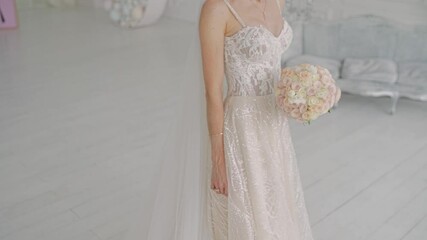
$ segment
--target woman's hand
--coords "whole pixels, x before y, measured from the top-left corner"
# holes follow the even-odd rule
[[[223,131],[224,114],[223,97],[222,89],[224,78],[224,34],[226,29],[227,17],[230,14],[227,5],[223,2],[210,0],[204,2],[201,11],[199,22],[199,34],[203,65],[203,72],[205,88],[205,93],[207,108],[207,119],[209,133],[214,134],[211,138],[212,150],[212,166],[211,187],[213,190],[217,189],[218,193],[223,194],[227,196],[227,178],[224,153],[223,140],[222,135],[216,135]]]
[[[218,189],[219,191],[216,193],[223,194],[228,197],[228,189],[226,169],[226,165],[224,160],[220,160],[220,161],[213,162],[212,168],[211,181],[211,188],[214,190]]]

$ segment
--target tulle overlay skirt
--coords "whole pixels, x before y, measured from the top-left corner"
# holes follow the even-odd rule
[[[208,222],[211,228],[214,240],[313,240],[307,212],[294,148],[286,115],[277,108],[273,94],[261,96],[227,96],[224,102],[224,146],[228,183],[228,197],[217,193],[212,190],[208,190]]]

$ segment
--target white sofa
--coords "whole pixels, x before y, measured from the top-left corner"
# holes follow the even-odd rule
[[[402,97],[423,101],[427,101],[427,26],[412,26],[401,24],[373,15],[362,15],[338,21],[327,21],[289,22],[294,32],[294,38],[290,47],[282,56],[282,67],[291,66],[302,63],[307,63],[320,65],[329,69],[343,92],[368,96],[389,96],[391,100],[390,114],[395,113],[397,100]]]

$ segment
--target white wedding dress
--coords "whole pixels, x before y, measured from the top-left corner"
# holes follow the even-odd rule
[[[253,26],[247,26],[228,0],[224,0],[232,13],[241,25],[241,29],[233,35],[225,38],[225,72],[228,89],[224,105],[224,146],[228,175],[228,197],[211,190],[209,194],[210,220],[215,240],[313,240],[308,216],[305,205],[303,192],[287,118],[276,106],[274,95],[274,85],[280,79],[281,65],[281,55],[289,46],[293,38],[293,30],[283,17],[283,27],[279,35],[275,35],[263,25]],[[280,3],[276,0],[280,12]]]
[[[296,158],[287,118],[276,106],[274,98],[274,87],[280,77],[282,53],[287,50],[293,39],[293,30],[284,17],[280,34],[275,35],[263,25],[251,26],[246,24],[229,1],[224,0],[229,9],[242,26],[238,32],[225,38],[224,47],[224,63],[227,88],[224,103],[224,149],[227,168],[228,188],[228,196],[216,193],[210,188],[211,170],[211,155],[207,124],[205,89],[203,82],[202,63],[198,30],[197,25],[193,32],[193,40],[185,61],[185,75],[171,80],[175,81],[179,78],[181,85],[175,92],[181,96],[177,102],[177,114],[168,132],[167,141],[154,150],[158,155],[155,160],[161,164],[160,174],[150,184],[153,194],[149,196],[150,201],[145,201],[134,214],[124,240],[313,240]],[[194,17],[199,18],[204,0],[193,0],[198,12]],[[276,0],[267,0],[276,2],[280,13],[280,3]]]

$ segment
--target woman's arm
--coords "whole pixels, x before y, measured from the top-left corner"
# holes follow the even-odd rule
[[[205,95],[207,103],[208,125],[210,135],[211,134],[215,134],[223,131],[223,107],[222,84],[224,77],[224,42],[225,20],[222,1],[214,0],[207,0],[203,5],[199,23],[200,42],[203,62],[203,72],[205,87]]]
[[[199,32],[201,44],[201,49],[203,65],[203,72],[205,88],[205,94],[207,106],[207,116],[209,132],[211,134],[215,134],[223,132],[223,102],[222,85],[224,77],[224,62],[223,58],[224,44],[225,19],[222,7],[223,6],[218,0],[207,0],[202,7],[199,23]],[[211,137],[212,140],[220,139],[222,135],[216,135]]]
[[[279,0],[279,2],[281,6],[281,12],[284,12],[285,10],[286,1],[284,0]]]
[[[207,119],[211,142],[213,167],[212,182],[211,187],[219,188],[221,193],[227,194],[223,138],[223,135],[217,134],[223,132],[223,122],[224,118],[222,85],[224,78],[224,34],[226,25],[227,9],[222,0],[206,0],[202,7],[199,22],[199,33],[203,65],[203,72],[205,88],[205,94],[207,107]]]

